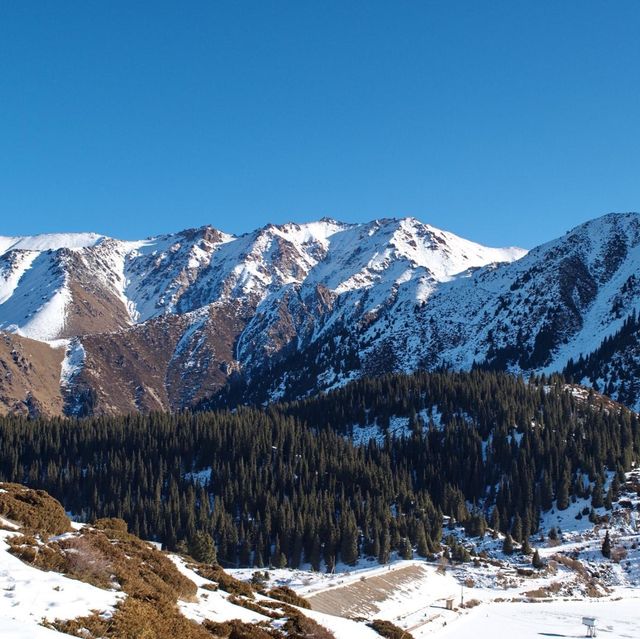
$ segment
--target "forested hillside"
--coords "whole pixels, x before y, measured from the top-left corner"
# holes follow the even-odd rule
[[[563,380],[525,379],[480,370],[469,373],[423,373],[364,379],[326,395],[296,403],[213,412],[98,417],[87,420],[3,418],[0,422],[0,478],[46,489],[81,519],[118,515],[126,520],[136,535],[165,542],[170,548],[203,541],[202,531],[215,539],[219,560],[226,565],[297,565],[308,561],[314,568],[331,567],[338,560],[350,564],[362,556],[374,556],[384,563],[393,549],[408,557],[413,551],[425,556],[438,549],[442,536],[442,514],[464,523],[470,535],[483,534],[488,524],[521,540],[537,530],[541,511],[566,508],[573,496],[590,495],[594,506],[607,505],[616,491],[619,476],[640,456],[640,428],[637,416],[625,408],[592,395],[579,397]],[[356,446],[351,437],[356,430],[367,434]]]

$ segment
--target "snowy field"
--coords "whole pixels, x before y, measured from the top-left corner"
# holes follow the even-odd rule
[[[493,603],[477,607],[454,623],[439,628],[430,634],[415,634],[415,636],[436,636],[449,639],[489,638],[494,639],[522,639],[550,637],[584,637],[587,629],[581,623],[582,616],[595,616],[597,620],[597,632],[599,636],[615,639],[640,639],[640,592],[637,599],[614,601],[591,601],[583,602],[561,601],[550,603]]]

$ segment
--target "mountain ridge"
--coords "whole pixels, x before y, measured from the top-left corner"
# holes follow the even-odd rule
[[[445,366],[465,370],[477,365],[517,372],[561,372],[572,361],[596,351],[603,341],[618,331],[631,312],[640,307],[640,285],[633,274],[640,265],[640,216],[636,213],[612,213],[580,225],[561,237],[530,250],[485,247],[411,218],[387,218],[351,225],[328,218],[308,223],[270,224],[236,237],[207,225],[137,241],[119,240],[93,233],[0,238],[0,331],[45,343],[52,349],[65,349],[60,371],[60,389],[66,413],[79,414],[181,409],[200,404],[233,380],[243,379],[246,387],[261,388],[239,401],[267,401],[290,398],[336,387],[358,376]],[[21,400],[9,377],[0,381],[0,403],[5,411],[25,410],[40,391],[35,387]],[[29,342],[22,341],[23,356],[29,359]]]

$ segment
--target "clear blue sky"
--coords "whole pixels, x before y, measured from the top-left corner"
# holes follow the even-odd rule
[[[8,0],[0,4],[0,235],[89,229],[128,239],[208,223],[236,234],[270,222],[303,221],[327,215],[347,221],[410,215],[483,243],[530,246],[563,233],[573,225],[607,212],[640,210],[640,1],[605,1],[366,1],[153,2]]]

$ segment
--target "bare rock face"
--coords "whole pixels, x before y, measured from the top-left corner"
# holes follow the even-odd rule
[[[89,233],[0,239],[0,411],[30,414],[92,414],[181,409],[203,403],[231,382],[243,390],[234,401],[264,401],[295,397],[335,387],[361,375],[444,366],[460,369],[481,365],[518,372],[566,370],[579,381],[601,385],[634,407],[638,401],[633,380],[640,377],[640,365],[634,361],[640,346],[624,349],[635,336],[628,323],[640,305],[640,215],[612,214],[580,226],[563,237],[529,251],[483,247],[410,218],[377,220],[366,224],[344,224],[328,219],[306,224],[270,225],[236,238],[208,226],[140,241],[122,241]],[[604,348],[626,325],[626,331],[611,348]],[[616,370],[633,379],[620,386]]]
[[[3,332],[0,336],[0,414],[15,413],[33,417],[41,415],[60,414],[63,409],[63,399],[60,386],[60,373],[64,352],[64,348],[53,348],[47,344]]]

